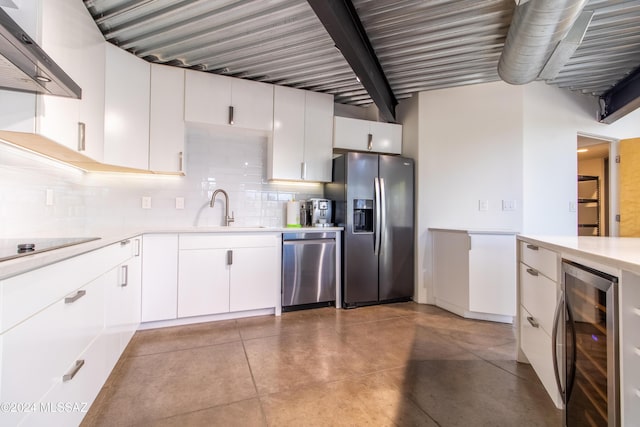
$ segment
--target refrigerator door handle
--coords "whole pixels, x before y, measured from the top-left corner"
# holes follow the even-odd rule
[[[374,239],[374,254],[378,256],[380,248],[381,226],[381,213],[381,187],[380,182],[381,180],[377,177],[374,178],[375,200],[374,206],[376,218],[375,222]]]
[[[384,178],[379,178],[380,186],[380,212],[381,219],[379,232],[378,237],[378,252],[380,252],[381,245],[384,232],[386,228],[386,191]]]

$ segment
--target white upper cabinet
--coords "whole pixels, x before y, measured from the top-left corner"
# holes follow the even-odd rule
[[[269,148],[269,179],[301,180],[327,182],[331,181],[332,137],[333,119],[333,96],[280,86],[275,86],[274,93],[274,124],[273,137]]]
[[[105,42],[103,37],[82,1],[56,0],[41,1],[42,17],[41,44],[46,53],[82,88],[82,99],[78,100],[47,95],[38,96],[36,130],[42,135],[99,161],[103,159],[105,88]]]
[[[186,70],[185,85],[185,121],[271,132],[273,128],[273,85],[190,70]]]
[[[402,125],[340,117],[335,117],[334,124],[334,137],[333,148],[360,151],[366,151],[382,153],[401,154],[402,148]]]
[[[106,42],[105,120],[104,125],[104,163],[141,169],[149,169],[149,117],[150,83],[150,64],[128,52]]]
[[[185,139],[184,110],[184,89],[185,71],[181,68],[155,64],[151,64],[150,124],[150,135],[149,169],[158,172],[183,172],[183,159]]]

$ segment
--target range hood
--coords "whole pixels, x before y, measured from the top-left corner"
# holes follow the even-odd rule
[[[4,10],[0,7],[0,88],[26,92],[32,92],[81,99],[81,89],[20,27]]]

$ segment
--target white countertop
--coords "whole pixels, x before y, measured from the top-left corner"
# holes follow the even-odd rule
[[[518,234],[518,231],[511,230],[505,229],[485,229],[463,228],[429,228],[430,231],[451,232],[462,232],[470,234],[479,234],[502,235],[514,235]]]
[[[89,242],[29,255],[5,261],[0,262],[0,280],[1,280],[76,256],[137,236],[145,234],[170,234],[193,233],[222,233],[226,234],[241,233],[274,233],[272,234],[315,232],[337,232],[342,231],[343,227],[308,227],[300,228],[278,227],[246,227],[233,225],[228,227],[183,227],[156,229],[146,229],[112,230],[84,236],[71,236],[75,237],[100,237],[100,239]]]
[[[606,265],[640,274],[640,238],[622,237],[591,237],[569,236],[553,236],[519,235],[518,239],[542,246],[561,253],[570,254],[592,260],[599,263]]]

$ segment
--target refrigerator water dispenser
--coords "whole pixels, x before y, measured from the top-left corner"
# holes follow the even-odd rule
[[[353,204],[353,233],[374,233],[374,201],[370,199],[354,199]]]

